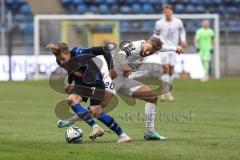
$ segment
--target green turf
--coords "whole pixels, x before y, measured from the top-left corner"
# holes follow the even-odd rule
[[[162,159],[167,160],[194,160],[199,159],[206,160],[239,159],[240,155],[239,149],[240,147],[240,79],[236,78],[228,78],[230,79],[214,80],[206,83],[190,80],[176,80],[175,84],[174,93],[176,101],[172,103],[159,103],[157,113],[161,112],[163,117],[158,117],[156,124],[157,130],[161,131],[162,135],[167,136],[170,140],[163,142],[143,141],[143,133],[145,124],[142,119],[138,120],[136,116],[138,112],[143,113],[144,109],[143,102],[139,101],[135,107],[129,107],[122,101],[116,109],[111,113],[127,133],[133,138],[133,142],[128,144],[116,144],[117,136],[113,133],[107,133],[100,139],[95,142],[89,141],[87,137],[90,131],[89,127],[80,121],[78,124],[84,131],[84,143],[75,145],[67,144],[64,139],[64,133],[66,129],[60,129],[56,127],[56,117],[54,113],[54,105],[65,97],[64,95],[57,93],[50,89],[46,81],[40,82],[0,82],[0,160],[25,160],[29,159],[50,160],[74,159],[101,160],[133,159],[138,160],[143,159],[158,160]],[[132,115],[132,119],[124,117],[125,113]],[[190,117],[190,109],[191,111],[191,120]],[[175,119],[171,116],[174,115]]]

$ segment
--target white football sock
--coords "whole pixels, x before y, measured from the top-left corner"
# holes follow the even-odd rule
[[[94,128],[99,128],[101,127],[97,124],[95,124],[91,127]]]
[[[173,73],[171,76],[170,74],[170,88],[171,88],[169,93],[171,96],[171,92],[173,88],[173,81],[175,77]]]
[[[171,75],[170,76],[170,84],[173,85],[173,81],[175,78],[174,74],[173,74]]]
[[[154,103],[150,103],[148,101],[145,105],[145,109],[146,125],[146,130],[149,131],[153,131],[155,130],[154,127],[156,112],[156,105]]]
[[[171,79],[169,74],[164,74],[161,76],[162,84],[162,93],[160,94],[166,94],[170,92],[171,90]]]
[[[119,137],[122,138],[127,136],[127,134],[123,132],[124,133],[121,133]]]

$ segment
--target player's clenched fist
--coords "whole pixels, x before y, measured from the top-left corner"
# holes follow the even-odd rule
[[[180,54],[183,53],[183,48],[181,46],[177,46],[176,49],[176,53]]]

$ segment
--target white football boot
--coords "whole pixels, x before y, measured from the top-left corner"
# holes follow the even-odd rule
[[[130,137],[126,135],[127,136],[124,136],[120,137],[120,139],[116,142],[118,143],[122,143],[131,142],[132,140]]]
[[[100,137],[104,135],[104,133],[105,133],[103,128],[99,127],[94,127],[92,131],[89,135],[89,138],[92,140],[94,140],[98,137]]]

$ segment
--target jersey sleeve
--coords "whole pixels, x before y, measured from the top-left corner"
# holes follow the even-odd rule
[[[174,51],[175,52],[177,48],[176,47],[176,46],[163,45],[161,50],[158,51],[162,52],[169,51]]]
[[[180,42],[186,42],[186,32],[182,21],[180,19],[179,21],[180,25],[179,28]]]
[[[154,30],[153,35],[154,36],[159,36],[161,32],[161,26],[160,21],[156,21]]]
[[[74,78],[72,74],[69,74],[68,77],[68,84],[72,84],[74,79]]]
[[[130,56],[131,54],[132,49],[131,44],[129,44],[123,48],[122,48],[121,52],[122,51],[125,53],[126,57]]]
[[[127,53],[123,50],[119,51],[117,54],[117,58],[120,64],[123,65],[127,64]]]
[[[74,47],[71,51],[74,55],[79,56],[90,55],[90,59],[92,56],[92,58],[100,55],[103,55],[107,63],[108,67],[108,69],[113,69],[113,63],[112,56],[111,54],[104,51],[103,47],[98,47],[86,48],[82,48]]]
[[[111,69],[113,69],[113,61],[111,53],[109,53],[105,51],[104,51],[103,47],[91,47],[93,48],[89,48],[90,53],[94,55],[95,56],[103,55],[107,63],[109,71]]]
[[[78,56],[83,55],[88,53],[88,49],[87,48],[75,47],[70,51],[76,56]]]

